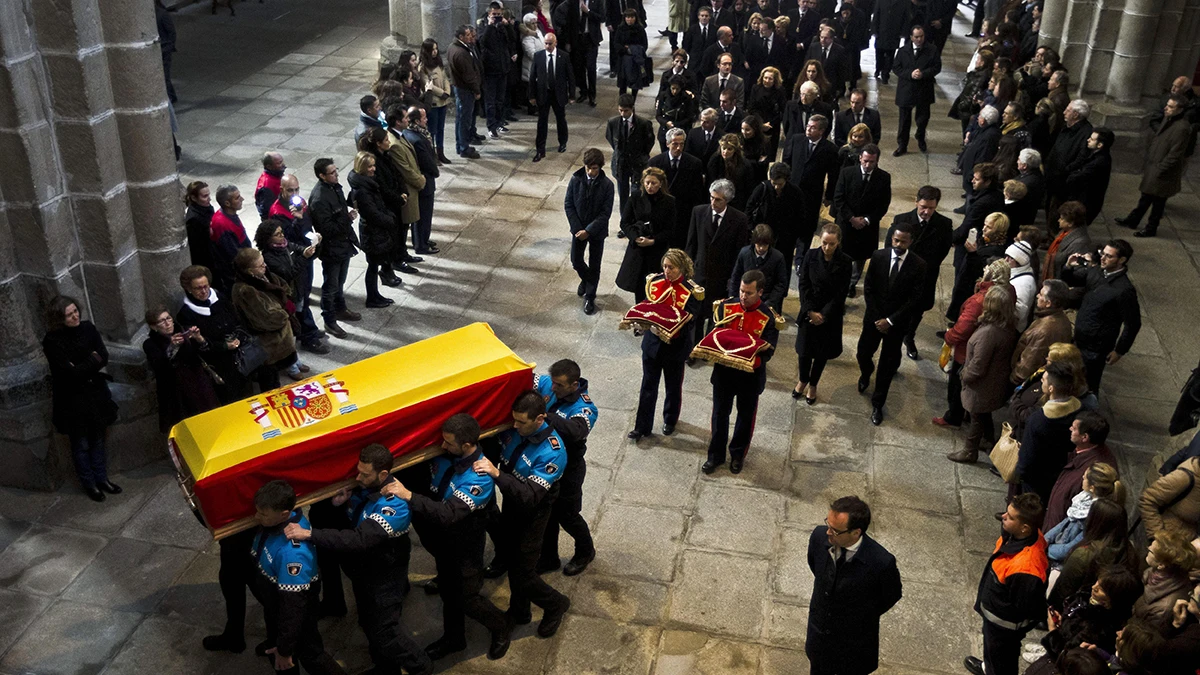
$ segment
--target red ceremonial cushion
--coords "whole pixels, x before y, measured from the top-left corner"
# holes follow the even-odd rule
[[[691,319],[691,315],[669,304],[644,301],[633,306],[627,311],[620,324],[621,329],[636,327],[646,330],[652,330],[659,338],[668,344],[677,335],[684,325]]]
[[[770,344],[763,340],[739,330],[730,328],[716,328],[702,339],[693,350],[691,356],[748,372],[754,372],[757,354],[764,349],[771,348]]]

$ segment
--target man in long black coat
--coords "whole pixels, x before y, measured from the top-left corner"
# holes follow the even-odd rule
[[[871,521],[870,507],[856,496],[838,498],[831,505],[824,525],[816,527],[810,537],[807,553],[808,565],[815,578],[809,609],[805,651],[810,663],[810,675],[865,675],[878,669],[880,618],[902,598],[902,583],[895,557],[866,533]]]
[[[906,154],[914,108],[916,112],[916,128],[915,135],[920,151],[926,152],[926,127],[930,118],[930,108],[935,98],[935,77],[940,71],[942,66],[939,52],[936,47],[925,40],[925,29],[921,26],[913,26],[909,43],[897,50],[892,71],[899,78],[895,101],[899,109],[899,117],[896,156]]]
[[[804,211],[805,198],[801,189],[791,182],[792,170],[789,164],[782,162],[771,164],[768,179],[755,187],[747,202],[747,214],[752,223],[770,225],[775,237],[775,246],[782,254],[785,267],[785,292],[790,279],[793,260],[801,260],[808,249],[815,230],[807,229],[810,224],[815,227],[815,220],[811,221],[796,217]],[[801,250],[796,256],[798,245]]]
[[[667,176],[667,190],[675,199],[676,222],[670,236],[670,247],[683,248],[686,244],[693,208],[704,203],[708,199],[704,173],[705,169],[699,158],[685,151],[685,140],[688,134],[682,129],[675,128],[667,131],[667,151],[651,158],[647,165],[662,170]]]
[[[685,251],[694,262],[694,281],[706,290],[706,296],[703,300],[703,310],[704,328],[695,328],[697,337],[705,335],[712,329],[712,305],[715,300],[719,300],[733,269],[738,252],[749,242],[750,230],[749,221],[744,213],[727,205],[736,197],[732,181],[720,178],[709,186],[710,204],[695,207],[692,212]]]
[[[1068,166],[1065,171],[1064,192],[1064,201],[1077,200],[1085,206],[1088,225],[1094,221],[1102,207],[1109,184],[1112,168],[1111,147],[1116,135],[1107,128],[1099,127],[1093,129],[1087,143],[1087,151]]]
[[[840,99],[845,92],[845,83],[849,76],[850,64],[846,48],[834,41],[835,29],[826,25],[820,29],[818,41],[812,43],[807,50],[805,61],[814,60],[820,62],[826,77],[832,87],[835,98]]]
[[[832,203],[840,165],[836,146],[824,136],[830,122],[822,116],[813,116],[802,133],[793,134],[785,143],[781,162],[791,167],[790,182],[799,188],[803,196],[802,207],[797,228],[797,243],[803,240],[806,248],[818,224],[820,210],[823,203]],[[808,232],[808,240],[803,239],[804,232]]]
[[[941,198],[941,192],[938,188],[926,185],[918,190],[915,210],[895,216],[885,238],[884,247],[890,250],[892,239],[898,224],[907,223],[913,227],[913,240],[909,250],[918,255],[926,264],[926,271],[919,302],[914,308],[912,319],[905,333],[904,339],[907,356],[914,360],[920,359],[915,343],[915,335],[924,313],[935,305],[938,278],[941,264],[947,256],[952,245],[953,225],[951,220],[936,211]]]
[[[698,158],[704,167],[713,154],[717,151],[722,133],[718,128],[719,115],[715,109],[710,108],[700,112],[700,125],[688,130],[685,145],[686,152]]]
[[[858,165],[844,168],[838,178],[830,211],[843,233],[842,250],[855,262],[848,294],[850,298],[856,296],[855,289],[866,261],[878,247],[880,225],[890,206],[891,194],[890,173],[878,168],[879,148],[872,143],[863,148]]]
[[[894,58],[910,21],[911,0],[877,0],[872,17],[871,32],[875,37],[876,63],[875,77],[881,80],[884,85],[888,84]]]

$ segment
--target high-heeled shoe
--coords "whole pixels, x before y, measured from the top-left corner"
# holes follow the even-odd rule
[[[812,394],[810,397],[808,394],[808,388],[805,389],[805,401],[807,405],[811,406],[815,404],[817,400],[816,395],[815,387],[812,387]]]
[[[794,400],[799,400],[804,397],[804,392],[807,388],[808,384],[801,383],[799,389],[793,389],[791,395]]]

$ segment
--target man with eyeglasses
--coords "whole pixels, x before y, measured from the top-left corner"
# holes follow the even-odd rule
[[[1106,243],[1100,254],[1098,265],[1089,264],[1084,254],[1071,254],[1063,270],[1063,280],[1072,286],[1085,288],[1075,323],[1075,343],[1079,348],[1083,357],[1089,390],[1097,396],[1105,365],[1114,365],[1130,350],[1142,324],[1136,289],[1128,278],[1127,265],[1133,254],[1132,246],[1125,239],[1113,239]]]
[[[880,617],[894,606],[902,597],[902,584],[895,557],[866,533],[871,521],[870,507],[857,496],[845,496],[832,502],[824,524],[815,528],[810,537],[807,556],[809,566],[815,577],[811,601],[805,650],[810,662],[810,675],[865,675],[878,669]]]

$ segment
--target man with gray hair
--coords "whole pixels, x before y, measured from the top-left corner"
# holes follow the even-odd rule
[[[1018,174],[1016,179],[1026,186],[1026,196],[1020,199],[1015,213],[1022,214],[1018,222],[1027,223],[1034,223],[1037,211],[1044,205],[1046,192],[1045,177],[1042,172],[1042,158],[1040,152],[1031,148],[1025,148],[1019,153],[1017,164]]]
[[[1071,290],[1065,281],[1057,279],[1046,279],[1037,295],[1032,321],[1029,326],[1021,335],[1011,359],[1010,383],[1021,386],[1035,371],[1044,365],[1051,345],[1060,342],[1071,343],[1073,331],[1071,321],[1064,313],[1071,300]]]
[[[278,199],[280,192],[280,183],[287,168],[281,153],[274,151],[268,151],[263,154],[261,161],[263,168],[263,172],[259,177],[254,195],[256,205],[261,221],[266,219],[273,203]]]
[[[1068,104],[1063,114],[1065,125],[1060,131],[1044,162],[1044,167],[1047,183],[1047,223],[1051,236],[1057,235],[1057,208],[1065,199],[1067,168],[1087,151],[1087,143],[1093,131],[1093,125],[1087,119],[1090,112],[1090,105],[1082,99],[1075,99]]]
[[[681,248],[685,246],[692,210],[696,206],[704,203],[707,198],[704,173],[705,167],[697,157],[687,152],[685,148],[688,132],[680,128],[672,128],[666,132],[667,151],[652,157],[647,166],[660,169],[666,174],[668,191],[675,199],[675,225],[670,235],[669,247]]]
[[[714,108],[706,108],[700,114],[700,125],[688,131],[685,147],[686,152],[694,156],[700,160],[703,166],[706,166],[709,159],[716,151],[720,136],[716,129],[718,118],[718,111]]]
[[[697,335],[703,335],[712,329],[713,318],[710,309],[714,301],[725,297],[722,292],[731,276],[738,252],[749,243],[750,224],[746,214],[728,205],[735,197],[734,183],[726,179],[718,179],[709,186],[709,203],[693,207],[685,250],[694,262],[694,282],[707,290],[703,304],[704,327]]]
[[[994,106],[985,105],[977,116],[978,126],[968,134],[968,140],[959,158],[958,168],[962,176],[963,191],[969,195],[971,191],[971,180],[973,173],[973,167],[979,163],[990,162],[995,155],[1002,135],[999,125],[1000,113]]]

